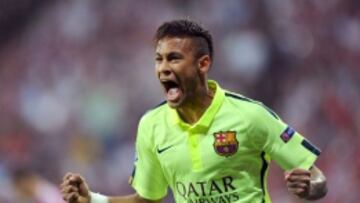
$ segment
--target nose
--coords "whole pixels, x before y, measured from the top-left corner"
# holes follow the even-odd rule
[[[167,76],[171,74],[171,70],[167,63],[163,62],[158,64],[157,65],[157,70],[159,75],[162,75]]]

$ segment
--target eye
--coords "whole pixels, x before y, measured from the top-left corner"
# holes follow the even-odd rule
[[[177,62],[183,58],[179,55],[175,54],[171,54],[170,56],[169,54],[168,61],[173,62]]]
[[[180,60],[177,58],[172,58],[168,60],[171,62],[176,62]]]

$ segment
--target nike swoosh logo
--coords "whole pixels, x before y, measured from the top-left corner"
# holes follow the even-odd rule
[[[162,153],[167,150],[171,148],[173,145],[170,145],[170,146],[160,149],[159,148],[158,146],[157,149],[157,153],[161,154]]]

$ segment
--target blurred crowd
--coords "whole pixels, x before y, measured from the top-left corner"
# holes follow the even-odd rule
[[[88,181],[92,190],[110,195],[126,194],[133,191],[126,183],[132,170],[134,158],[134,144],[138,120],[147,110],[164,100],[154,72],[154,45],[152,39],[157,27],[165,21],[188,16],[204,24],[213,34],[215,46],[215,60],[210,75],[224,87],[263,102],[277,112],[282,118],[310,140],[323,151],[316,164],[323,170],[328,179],[329,191],[327,198],[318,202],[331,203],[353,203],[360,199],[358,189],[360,185],[360,75],[360,2],[353,0],[329,0],[307,1],[283,0],[232,0],[228,1],[208,0],[195,1],[183,0],[132,1],[128,0],[80,0],[48,1],[34,0],[27,15],[21,22],[16,14],[25,13],[23,1],[1,0],[0,23],[21,25],[10,33],[7,26],[0,33],[0,106],[0,203],[57,203],[58,194],[55,189],[60,183],[63,175],[69,171],[81,173]],[[269,177],[269,190],[274,202],[300,202],[286,191],[282,172],[277,165],[273,165]],[[52,194],[50,198],[39,198],[36,191],[28,191],[19,182],[29,180],[34,185],[34,178],[48,189],[40,189],[40,196]]]

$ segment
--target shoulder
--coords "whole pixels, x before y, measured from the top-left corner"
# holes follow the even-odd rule
[[[259,105],[256,105],[258,102],[254,100],[237,93],[232,92],[228,91],[225,91],[225,97],[227,101],[235,107],[240,107],[238,108],[247,107],[246,109],[250,108],[252,109],[257,107]]]
[[[269,115],[274,118],[279,119],[278,115],[271,109],[265,105],[261,102],[247,97],[240,94],[228,91],[225,91],[225,95],[227,103],[231,106],[229,107],[235,110],[233,111],[240,111],[241,114],[251,119],[251,118],[255,119],[260,118],[266,115],[269,116]]]
[[[166,102],[163,102],[153,108],[149,109],[141,118],[138,124],[137,139],[137,145],[142,145],[142,147],[147,146],[154,146],[153,138],[154,134],[154,130],[157,123],[165,119],[160,119],[165,116],[166,108]]]
[[[141,125],[149,125],[154,122],[159,120],[160,117],[164,116],[164,114],[166,111],[166,101],[163,101],[154,107],[147,110],[141,118],[139,123],[139,127]]]

